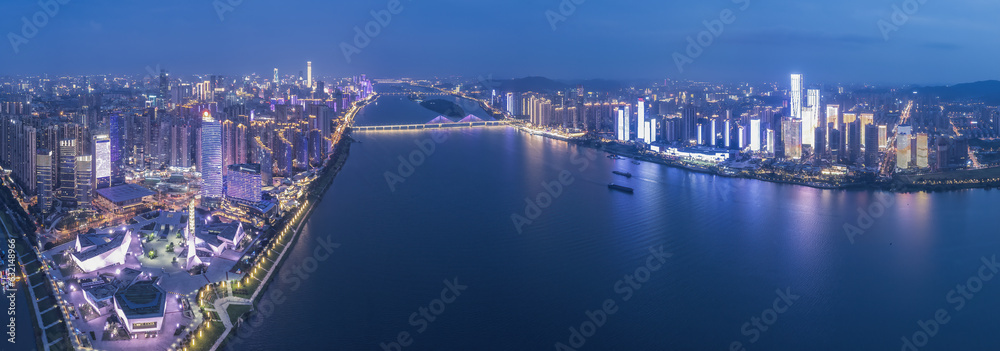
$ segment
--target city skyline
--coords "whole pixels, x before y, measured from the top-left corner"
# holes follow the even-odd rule
[[[982,332],[997,322],[994,277],[1000,277],[992,220],[1000,195],[1000,57],[1000,3],[981,0],[848,0],[837,2],[730,0],[688,2],[553,0],[414,1],[410,0],[144,2],[25,0],[0,4],[0,110],[0,287],[9,303],[3,351],[110,350],[220,351],[225,350],[710,350],[864,350],[1000,350],[1000,340]]]
[[[811,71],[814,82],[892,84],[945,85],[1000,78],[1000,69],[990,63],[1000,49],[990,43],[997,29],[989,25],[989,8],[999,4],[974,1],[950,2],[947,8],[935,3],[918,3],[911,15],[893,16],[907,1],[893,1],[810,4],[787,1],[772,3],[737,0],[679,5],[655,4],[636,7],[586,1],[560,10],[560,2],[534,4],[486,2],[448,6],[427,6],[402,0],[397,14],[391,14],[365,47],[355,46],[356,29],[376,20],[371,13],[388,13],[385,0],[334,4],[307,2],[292,6],[247,2],[217,8],[214,1],[198,6],[167,4],[153,5],[67,2],[30,37],[24,36],[23,19],[45,10],[36,2],[8,2],[0,5],[7,41],[0,50],[0,75],[39,75],[146,74],[147,68],[168,67],[177,74],[268,74],[273,67],[294,74],[306,71],[305,60],[315,63],[314,76],[348,76],[365,73],[375,77],[425,77],[454,75],[510,77],[543,76],[559,79],[677,79],[711,81],[768,81],[769,77],[791,71]],[[734,13],[712,37],[697,38],[712,29],[725,9]],[[287,20],[302,28],[296,35],[276,37]],[[928,69],[959,58],[962,64],[946,70]],[[680,54],[692,59],[680,71],[673,55]],[[149,26],[145,19],[157,15],[165,26]],[[346,62],[344,43],[359,48]],[[702,52],[691,57],[689,37],[698,45]],[[130,43],[130,50],[114,50],[115,43]],[[302,53],[290,55],[282,47],[295,47]],[[594,51],[597,46],[615,50]],[[245,46],[247,40],[261,44]]]

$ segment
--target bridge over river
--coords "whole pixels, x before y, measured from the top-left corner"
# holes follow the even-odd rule
[[[463,122],[441,123],[414,124],[402,125],[390,125],[368,126],[353,126],[352,131],[392,131],[409,130],[432,129],[452,128],[473,127],[482,127],[506,125],[510,123],[507,121],[476,121],[474,122]]]

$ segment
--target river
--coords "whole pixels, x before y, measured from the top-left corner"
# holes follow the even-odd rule
[[[901,194],[817,189],[695,173],[656,164],[608,159],[606,154],[504,127],[356,133],[349,160],[317,208],[269,293],[256,317],[240,329],[239,349],[408,350],[560,350],[558,343],[579,350],[728,350],[735,342],[749,350],[899,350],[909,343],[928,349],[1000,349],[1000,339],[993,336],[1000,304],[1000,279],[994,282],[988,261],[1000,251],[994,215],[1000,192],[983,190]],[[635,188],[634,195],[608,189],[611,182]],[[322,249],[324,239],[340,244],[329,257]],[[406,112],[380,108],[393,123]],[[631,179],[610,173],[615,170],[632,173]]]

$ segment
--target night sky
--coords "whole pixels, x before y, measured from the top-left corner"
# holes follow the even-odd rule
[[[228,0],[237,5],[220,17],[211,0],[141,1],[69,0],[28,42],[19,44],[15,54],[9,34],[22,35],[22,16],[30,19],[42,9],[35,0],[8,0],[0,2],[0,27],[6,40],[0,49],[0,74],[146,74],[146,67],[162,67],[176,74],[270,74],[275,66],[284,73],[297,74],[311,59],[316,76],[347,76],[364,72],[375,77],[426,77],[454,75],[508,77],[541,76],[560,79],[655,79],[670,78],[717,81],[785,81],[790,71],[806,73],[807,82],[948,84],[1000,78],[1000,26],[997,21],[1000,3],[994,0],[929,0],[885,39],[878,23],[892,24],[893,5],[903,7],[905,0],[773,1],[749,0],[674,1],[586,0],[553,28],[545,12],[559,13],[560,0],[417,0],[400,0],[402,9],[348,64],[340,43],[354,44],[355,26],[363,28],[372,19],[370,11],[387,10],[388,0],[288,1]],[[708,46],[679,72],[673,54],[686,54],[688,35],[695,39],[705,28],[703,22],[717,20],[724,9],[731,9],[735,17]]]

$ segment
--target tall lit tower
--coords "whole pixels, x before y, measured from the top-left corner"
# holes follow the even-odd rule
[[[799,119],[801,118],[802,100],[803,76],[800,74],[791,74],[791,89],[790,93],[791,105],[791,117]]]
[[[195,205],[200,196],[197,196],[190,201],[188,211],[188,222],[185,229],[187,248],[186,267],[184,268],[190,269],[196,266],[203,264],[202,260],[197,255],[196,226],[196,218],[197,214],[195,210]]]
[[[896,169],[910,169],[911,153],[911,141],[912,127],[907,125],[897,126],[896,139],[897,145],[896,149],[897,155],[897,162]]]
[[[638,132],[637,139],[642,141],[649,142],[648,132],[648,128],[645,124],[645,103],[643,98],[639,98],[637,105],[638,112],[637,128]]]
[[[311,61],[307,61],[307,87],[311,89],[313,85],[312,82],[312,65]]]
[[[201,166],[203,183],[201,189],[201,196],[208,198],[221,198],[223,194],[223,170],[222,147],[222,127],[220,122],[212,117],[209,112],[205,111],[203,115],[202,135],[201,139],[202,143],[202,162]]]
[[[279,84],[279,78],[278,69],[274,67],[274,71],[273,82],[275,85]]]

